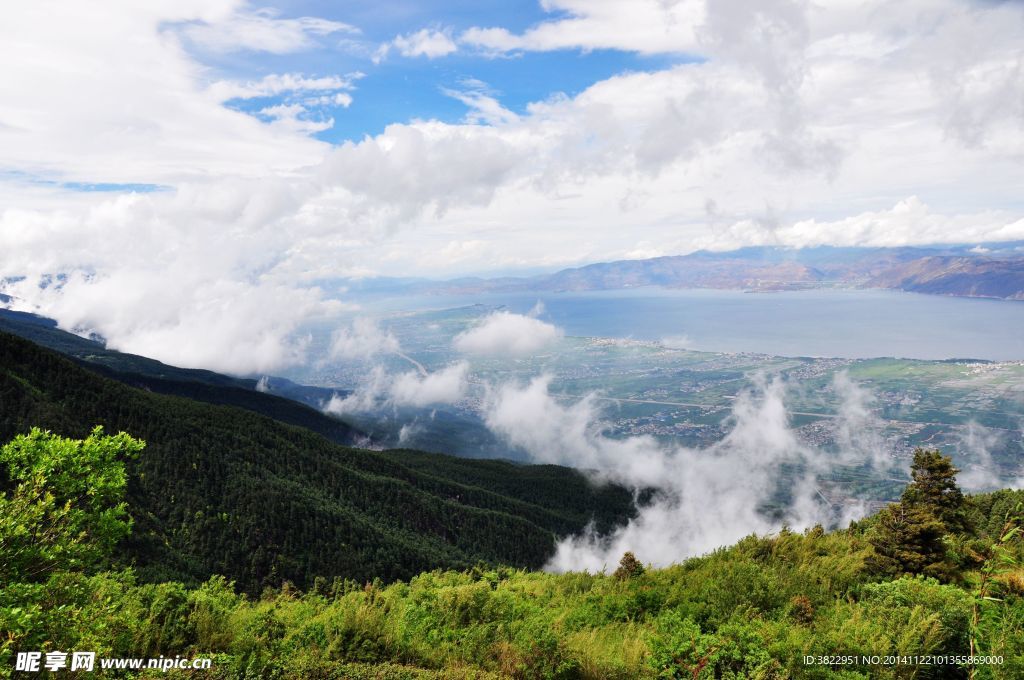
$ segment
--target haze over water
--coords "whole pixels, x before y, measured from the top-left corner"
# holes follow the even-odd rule
[[[366,310],[444,308],[473,304],[502,305],[516,313],[527,313],[540,301],[544,303],[542,318],[564,329],[567,335],[645,340],[671,340],[673,345],[701,351],[749,352],[783,356],[809,356],[855,358],[891,357],[933,360],[967,358],[1001,361],[1024,360],[1024,302],[938,296],[876,290],[824,290],[757,293],[717,290],[674,290],[648,287],[624,290],[552,293],[483,294],[409,297],[368,303]]]

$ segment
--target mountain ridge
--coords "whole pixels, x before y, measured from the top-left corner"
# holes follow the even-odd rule
[[[145,451],[129,463],[128,499],[136,529],[119,556],[123,563],[135,564],[147,579],[197,581],[222,573],[250,593],[288,581],[305,588],[316,576],[389,581],[437,568],[465,568],[479,562],[538,567],[553,555],[556,536],[579,532],[592,521],[606,530],[628,520],[635,512],[631,493],[622,487],[593,485],[580,471],[552,466],[536,469],[490,461],[467,461],[437,454],[416,454],[416,465],[404,465],[401,453],[385,454],[338,445],[311,431],[233,406],[212,404],[138,389],[91,371],[63,356],[17,336],[0,331],[0,441],[40,426],[63,436],[82,437],[100,424],[109,432],[124,431],[147,442]],[[486,488],[498,465],[505,484]],[[468,477],[466,468],[480,468]]]
[[[101,342],[60,330],[55,321],[31,313],[0,309],[0,331],[8,332],[58,352],[92,371],[130,386],[157,393],[184,397],[212,404],[235,406],[313,431],[336,443],[344,445],[365,444],[370,440],[367,434],[338,418],[326,415],[320,410],[321,404],[337,394],[345,395],[345,391],[303,386],[283,378],[265,377],[263,390],[258,379],[229,376],[204,369],[180,368],[146,357],[109,349]]]
[[[825,287],[880,288],[932,294],[1005,299],[1024,299],[1024,243],[1013,242],[986,247],[973,245],[920,247],[850,248],[827,246],[796,248],[773,246],[748,247],[729,251],[696,251],[688,254],[593,263],[533,277],[467,277],[441,281],[382,279],[375,283],[362,283],[360,290],[416,293],[451,294],[608,290],[645,286],[758,290],[794,290]],[[952,259],[960,266],[950,267]]]

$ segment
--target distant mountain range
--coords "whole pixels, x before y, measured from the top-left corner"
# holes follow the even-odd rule
[[[645,286],[676,288],[706,288],[766,291],[830,287],[891,289],[942,295],[1024,300],[1024,241],[984,246],[869,248],[815,247],[811,248],[751,247],[725,252],[698,251],[687,255],[598,263],[533,277],[463,278],[440,282],[417,280],[379,280],[362,284],[361,290],[389,290],[393,292],[448,293],[609,290]]]

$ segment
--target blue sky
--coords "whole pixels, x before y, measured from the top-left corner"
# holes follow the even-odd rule
[[[557,95],[574,96],[595,83],[621,73],[656,70],[701,58],[683,53],[646,55],[622,50],[570,48],[538,52],[518,50],[499,55],[464,49],[440,58],[408,57],[392,52],[379,62],[372,57],[379,46],[399,36],[425,29],[440,31],[454,38],[472,27],[498,26],[519,33],[539,23],[565,17],[564,11],[545,12],[536,1],[517,2],[404,2],[381,4],[368,2],[300,2],[278,3],[275,10],[280,18],[315,16],[352,25],[360,32],[319,38],[313,48],[290,54],[268,54],[255,50],[224,53],[189,44],[195,56],[211,69],[211,77],[238,80],[255,80],[272,73],[294,72],[313,77],[341,73],[361,73],[349,106],[321,106],[309,114],[315,119],[334,118],[334,126],[314,135],[330,144],[379,134],[387,124],[425,118],[457,123],[467,115],[466,106],[445,92],[472,88],[467,83],[482,84],[511,111],[524,114],[527,104]],[[287,97],[279,96],[229,102],[236,109],[256,114],[261,109],[287,101]]]

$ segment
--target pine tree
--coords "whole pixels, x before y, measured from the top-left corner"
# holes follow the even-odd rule
[[[945,542],[946,534],[966,531],[966,524],[964,506],[964,497],[956,482],[957,469],[952,465],[951,459],[934,450],[916,449],[911,469],[913,481],[905,489],[900,502],[892,504],[878,514],[873,534],[870,539],[875,552],[866,561],[871,571],[891,576],[906,574],[924,574],[948,581],[955,575],[955,568],[950,561]]]
[[[915,450],[911,470],[913,482],[907,486],[902,496],[901,503],[921,507],[930,512],[942,522],[949,533],[962,533],[968,530],[964,506],[965,498],[956,481],[956,476],[959,471],[952,463],[951,458],[943,455],[937,450],[927,450],[919,448]]]
[[[644,568],[642,564],[631,551],[627,551],[622,557],[618,567],[614,573],[615,578],[621,580],[626,580],[640,576],[644,573]]]
[[[877,515],[876,532],[870,541],[875,551],[866,561],[873,572],[890,576],[899,576],[905,574],[926,574],[947,580],[950,569],[946,559],[946,548],[943,542],[945,532],[943,523],[925,508],[901,503],[892,504]]]

